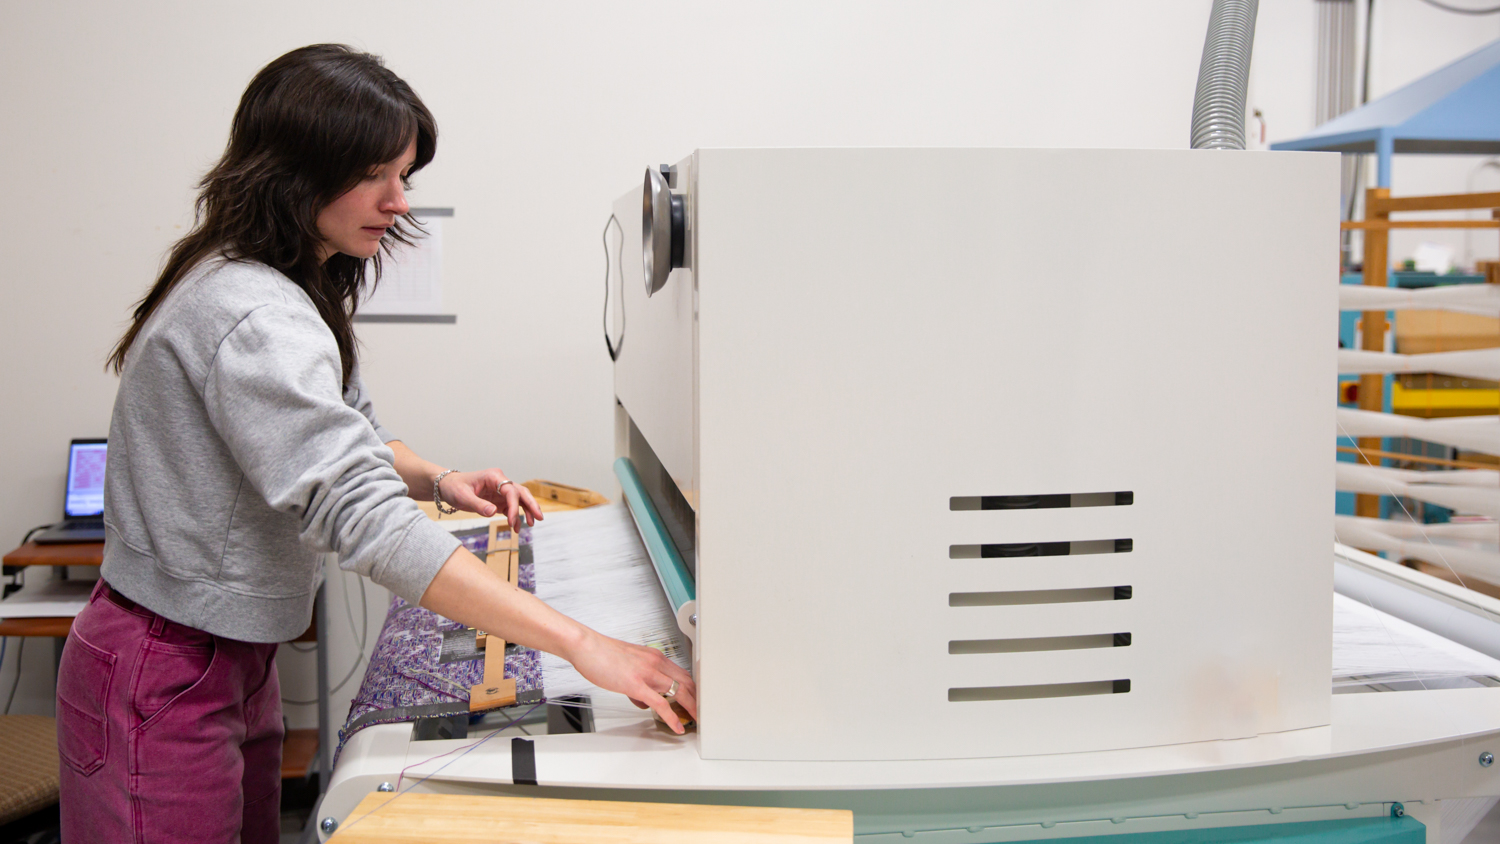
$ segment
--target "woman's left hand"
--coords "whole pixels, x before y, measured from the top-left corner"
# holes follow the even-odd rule
[[[508,480],[500,470],[492,468],[473,472],[450,472],[440,481],[440,490],[443,501],[451,506],[487,517],[503,512],[513,532],[519,530],[524,519],[525,524],[532,525],[543,516],[530,491],[519,483]]]

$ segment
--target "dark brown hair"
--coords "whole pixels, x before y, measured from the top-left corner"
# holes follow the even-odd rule
[[[118,373],[142,326],[174,287],[201,260],[220,253],[231,260],[255,260],[282,272],[309,295],[337,341],[346,386],[356,360],[352,319],[366,281],[366,261],[339,253],[319,262],[320,235],[315,224],[320,212],[375,168],[397,158],[414,139],[417,153],[412,173],[429,163],[435,154],[436,126],[432,115],[410,87],[375,56],[333,43],[295,49],[268,64],[252,79],[237,108],[225,154],[200,182],[193,230],[174,245],[154,286],[136,305],[130,327],[113,349],[106,365]],[[387,254],[396,243],[409,245],[422,231],[408,213],[389,230],[382,243]],[[380,273],[380,255],[373,259],[375,282]]]

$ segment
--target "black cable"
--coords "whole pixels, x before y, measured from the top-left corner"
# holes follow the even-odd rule
[[[609,332],[608,318],[610,267],[609,231],[611,225],[619,227],[618,219],[612,214],[604,229],[603,238],[606,262],[604,307],[602,320],[606,345],[611,361],[616,361],[622,348],[625,335],[625,325],[626,317],[623,299],[623,290],[619,305],[621,316],[622,329],[618,346],[612,343]]]
[[[26,533],[21,544],[23,545],[30,541],[30,540],[34,534],[42,530],[43,530],[53,526],[50,524],[44,524],[32,528],[26,532]]]
[[[16,656],[16,676],[9,694],[4,712],[8,716],[18,688],[21,677],[21,671],[23,664],[24,645],[26,644],[26,637],[21,637]]]
[[[1421,1],[1436,8],[1449,12],[1458,14],[1478,16],[1500,13],[1500,6],[1476,9],[1472,9],[1452,6],[1444,3],[1439,0],[1423,0]]]
[[[363,654],[359,654],[349,670],[339,684],[331,688],[329,691],[330,696],[343,687],[352,677],[356,670],[359,666],[363,658]],[[312,705],[318,703],[318,699],[306,700],[295,700],[283,698],[281,702],[285,705]]]
[[[352,677],[360,664],[365,658],[365,649],[368,639],[368,608],[363,577],[357,577],[360,588],[362,609],[361,620],[364,628],[360,631],[355,631],[351,607],[348,600],[347,580],[343,581],[345,606],[352,632],[358,640],[359,652],[350,669],[337,685],[333,686],[328,693],[332,695],[342,689]],[[317,699],[302,701],[282,698],[283,705],[312,705],[318,703]],[[303,650],[294,646],[293,650],[302,653],[309,653],[316,649]]]
[[[23,650],[26,638],[22,637],[18,646],[16,658],[16,677],[8,697],[4,712],[8,714],[18,688],[21,674]],[[28,543],[34,534],[53,525],[44,524],[29,529],[24,535],[21,545]],[[12,585],[18,588],[24,584],[24,567],[16,567],[11,577],[15,578],[16,583]],[[8,637],[0,637],[0,669],[3,669],[4,658],[8,643]],[[13,587],[7,586],[1,590],[8,595]]]
[[[24,586],[24,578],[25,566],[6,566],[4,575],[13,578],[13,582],[0,588],[0,594],[8,595]],[[35,533],[53,526],[50,523],[30,528],[24,535],[21,545],[27,544]]]

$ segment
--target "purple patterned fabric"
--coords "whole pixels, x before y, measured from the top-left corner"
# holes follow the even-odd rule
[[[339,751],[350,736],[367,725],[412,720],[401,708],[449,704],[454,712],[466,711],[471,687],[482,682],[484,659],[473,659],[439,663],[444,631],[461,630],[466,627],[393,595],[382,630],[375,643],[361,687],[351,703],[349,714],[339,733]],[[518,692],[542,689],[542,678],[537,651],[521,648],[506,656],[505,676],[516,680]],[[519,587],[534,593],[535,581],[533,566],[528,563],[519,567]],[[523,530],[523,539],[529,539],[529,531]]]

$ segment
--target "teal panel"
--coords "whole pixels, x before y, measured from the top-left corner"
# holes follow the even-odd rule
[[[649,556],[674,613],[687,602],[695,600],[695,584],[675,546],[671,541],[665,525],[645,491],[633,463],[627,457],[619,457],[614,465],[614,471],[621,483],[626,502],[634,518]]]
[[[1279,844],[1426,844],[1425,826],[1409,816],[1399,818],[1388,817],[1197,829],[1060,839],[1049,839],[1074,844],[1231,844],[1254,844],[1258,842],[1275,842]]]

